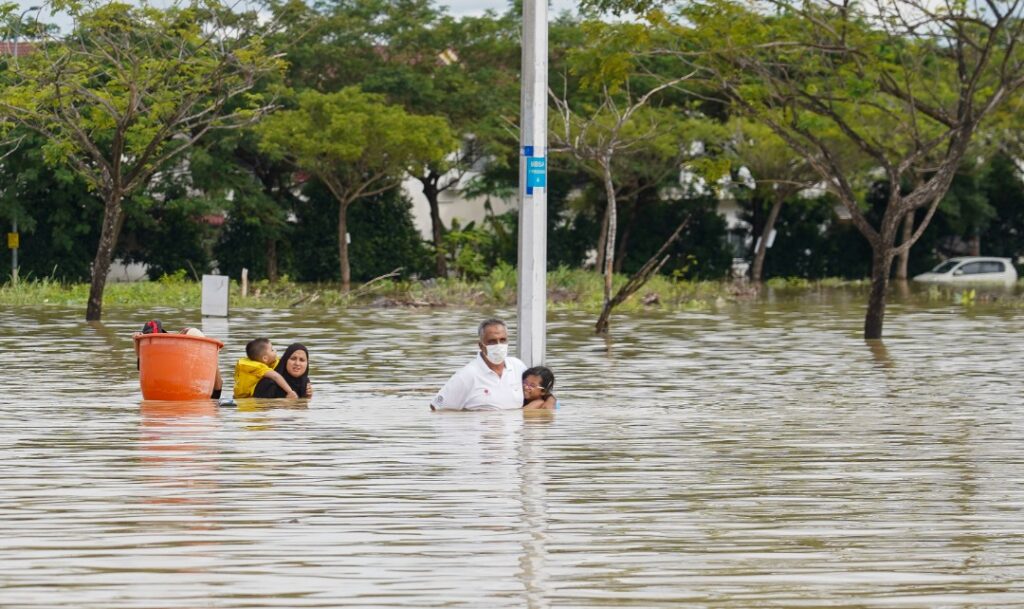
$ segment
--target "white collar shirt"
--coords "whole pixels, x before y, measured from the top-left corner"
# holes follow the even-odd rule
[[[437,409],[462,410],[496,410],[519,409],[523,406],[522,374],[527,368],[522,361],[513,357],[506,357],[503,373],[500,377],[488,367],[480,353],[473,360],[455,373],[433,399],[431,405]]]

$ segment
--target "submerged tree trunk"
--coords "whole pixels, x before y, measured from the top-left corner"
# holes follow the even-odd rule
[[[610,326],[610,315],[615,306],[622,303],[630,296],[639,290],[654,274],[658,273],[670,257],[666,252],[680,236],[689,222],[689,218],[685,218],[659,249],[637,272],[633,274],[611,299],[606,302],[595,326],[595,333],[607,336]]]
[[[605,242],[604,275],[604,306],[608,307],[612,298],[617,220],[617,209],[616,198],[612,176],[610,159],[606,157],[600,160],[608,204],[607,219],[607,226]]]
[[[348,202],[341,201],[339,207],[338,229],[339,251],[339,260],[342,286],[341,287],[343,293],[348,293],[351,285],[351,280],[347,234],[347,212]]]
[[[880,244],[873,252],[871,287],[865,319],[864,330],[864,338],[868,340],[882,338],[885,312],[885,300],[892,261],[891,247]]]
[[[786,194],[782,192],[777,192],[774,198],[773,204],[763,227],[755,252],[750,271],[751,281],[755,283],[762,282],[764,261],[766,256],[767,243],[779,214]]]
[[[910,253],[909,248],[897,257],[897,261],[895,275],[895,279],[902,281],[908,280],[908,272]],[[915,216],[914,211],[909,211],[905,216],[902,225],[901,243],[905,243],[912,238],[914,218]]]
[[[86,316],[86,321],[100,321],[102,314],[102,304],[105,287],[113,256],[123,221],[122,197],[120,192],[114,192],[107,197],[104,208],[104,215],[99,242],[92,267],[90,289],[87,305]]]

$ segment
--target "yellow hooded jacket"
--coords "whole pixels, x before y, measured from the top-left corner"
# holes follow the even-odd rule
[[[235,367],[234,378],[234,398],[243,398],[252,397],[255,387],[265,374],[265,373],[274,369],[280,360],[276,359],[271,367],[262,362],[253,360],[246,357],[238,360]]]

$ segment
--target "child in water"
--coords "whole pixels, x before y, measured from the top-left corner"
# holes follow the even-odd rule
[[[550,393],[554,385],[555,379],[551,370],[545,367],[534,367],[526,370],[522,377],[524,400],[524,410],[554,410],[557,405],[557,399]]]
[[[279,386],[285,393],[285,397],[296,398],[296,394],[281,375],[274,370],[279,360],[270,340],[266,338],[257,338],[246,344],[246,357],[239,359],[235,366],[234,381],[234,398],[246,398],[251,397],[258,382],[264,378],[271,380]]]

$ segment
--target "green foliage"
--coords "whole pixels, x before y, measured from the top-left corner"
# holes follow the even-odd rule
[[[261,149],[274,157],[291,159],[297,166],[316,175],[345,206],[357,198],[394,185],[394,181],[406,172],[419,173],[425,164],[443,159],[444,155],[454,148],[455,142],[445,120],[441,117],[411,115],[400,107],[387,104],[382,96],[362,92],[358,87],[348,87],[338,92],[325,94],[310,90],[297,94],[297,108],[275,113],[260,125]]]
[[[979,184],[984,191],[986,200],[993,209],[998,220],[989,223],[981,236],[981,243],[987,255],[1018,257],[1024,254],[1024,180],[1021,169],[1007,154],[999,154],[994,157],[989,165],[984,168],[984,177]]]
[[[276,228],[271,232],[266,229],[266,224],[260,221],[259,212],[252,210],[270,202],[254,196],[252,199],[237,199],[228,206],[230,212],[213,247],[213,255],[221,273],[234,277],[240,277],[243,268],[248,269],[249,277],[255,280],[268,278],[270,262],[268,256],[276,250],[276,263],[280,270],[292,269],[294,265],[292,258],[292,227]]]
[[[53,4],[68,13],[76,27],[66,38],[40,41],[40,50],[6,64],[7,85],[0,94],[0,102],[9,120],[45,135],[43,155],[53,165],[68,164],[99,192],[129,194],[146,183],[151,175],[210,128],[229,127],[257,116],[266,101],[252,92],[232,113],[221,112],[226,101],[250,89],[256,76],[280,69],[282,61],[266,53],[261,37],[243,19],[218,3],[208,2],[164,9],[113,2],[91,1]]]
[[[352,241],[350,248],[352,278],[357,281],[365,281],[401,267],[405,276],[420,274],[430,262],[429,255],[412,221],[410,204],[398,191],[392,190],[357,204],[351,208],[349,221]],[[313,181],[304,190],[309,199],[296,205],[296,221],[289,239],[292,253],[282,266],[282,270],[300,281],[337,281],[339,277],[337,232],[333,220],[337,215],[338,204],[322,184]]]
[[[210,201],[200,198],[184,197],[161,201],[140,201],[140,196],[126,205],[126,217],[123,237],[117,251],[125,262],[135,262],[147,264],[149,277],[155,279],[169,273],[186,272],[194,278],[210,271],[211,264],[211,246],[215,230],[208,220],[213,217]]]
[[[425,273],[429,267],[429,253],[414,224],[411,213],[411,204],[400,191],[393,190],[356,205],[352,208],[349,221],[352,237],[351,249],[353,276],[357,281],[365,281],[401,268],[404,276],[415,276]]]
[[[457,220],[453,220],[452,225],[444,236],[444,246],[449,258],[450,266],[458,276],[467,279],[477,279],[487,273],[487,266],[484,251],[490,248],[493,241],[492,235],[482,229],[477,229],[472,221],[465,228],[461,227]]]
[[[638,222],[629,239],[637,245],[628,249],[622,268],[624,273],[633,273],[649,259],[686,216],[691,219],[680,238],[668,252],[672,256],[661,272],[671,274],[677,270],[681,271],[681,277],[687,279],[721,279],[727,277],[731,267],[732,256],[726,240],[725,220],[717,212],[717,199],[711,196],[695,199],[652,203],[644,214],[644,222]]]
[[[140,194],[158,171],[165,171],[210,130],[235,128],[248,124],[270,108],[267,100],[252,90],[258,77],[279,71],[283,66],[281,58],[266,51],[258,13],[239,14],[216,0],[194,0],[191,4],[164,8],[115,2],[54,0],[52,11],[67,13],[74,27],[63,37],[58,29],[35,28],[34,53],[6,58],[2,71],[3,86],[0,90],[0,108],[5,119],[0,125],[0,132],[9,133],[14,127],[32,131],[42,136],[41,155],[52,166],[69,168],[103,199],[104,206],[92,275],[92,291],[86,314],[88,320],[100,319],[106,276],[120,234],[124,199]]]
[[[63,167],[53,168],[47,166],[42,157],[41,142],[38,137],[27,135],[17,149],[0,163],[0,180],[5,186],[0,191],[0,217],[7,219],[18,218],[20,237],[19,264],[22,276],[51,277],[61,280],[80,281],[87,278],[99,236],[99,223],[103,213],[103,203],[89,192],[84,181],[74,173]]]

